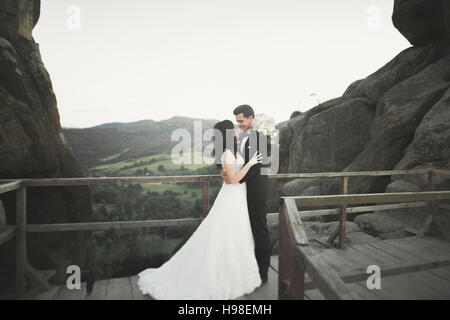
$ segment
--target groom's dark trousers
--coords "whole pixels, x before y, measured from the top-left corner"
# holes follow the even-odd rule
[[[270,263],[271,246],[270,241],[270,235],[267,227],[266,218],[266,203],[264,202],[254,203],[250,200],[248,200],[248,208],[250,219],[251,226],[255,243],[255,256],[257,260],[258,264],[259,270],[261,277],[266,277]]]
[[[256,164],[250,168],[248,172],[240,181],[240,183],[246,182],[247,194],[247,201],[250,221],[255,244],[255,255],[258,265],[260,274],[262,278],[267,277],[268,269],[270,265],[271,248],[270,235],[267,225],[266,217],[267,213],[266,203],[268,196],[268,179],[267,175],[261,175],[261,164]],[[259,132],[253,131],[245,143],[243,155],[246,164],[258,149],[262,155],[263,153],[263,158],[270,158],[270,144],[267,142],[267,147],[263,150],[259,148],[260,138]]]

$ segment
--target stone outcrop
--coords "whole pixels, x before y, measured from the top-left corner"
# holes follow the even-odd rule
[[[437,41],[448,40],[450,33],[450,3],[446,0],[396,0],[394,3],[394,9],[392,17],[394,25],[402,34],[406,38],[414,45],[422,45]]]
[[[352,82],[342,96],[321,104],[280,124],[280,173],[294,172],[357,171],[426,168],[430,167],[450,169],[450,42],[449,38],[450,2],[443,0],[396,0],[393,15],[393,24],[414,45],[401,52],[383,67],[365,78]],[[349,193],[356,193],[428,190],[427,176],[415,176],[349,178]],[[335,194],[341,192],[339,179],[296,179],[278,188],[281,194],[292,195]],[[380,223],[382,216],[369,218],[362,216],[358,221],[360,228],[374,234],[384,234],[388,237],[398,236],[394,223]],[[449,176],[436,177],[436,189],[450,189]],[[409,209],[402,212],[417,212],[414,219],[421,222],[423,210]],[[396,219],[404,222],[400,214]]]
[[[404,50],[382,68],[365,78],[352,83],[341,97],[323,103],[280,124],[280,132],[281,172],[308,172],[410,169],[422,166],[449,168],[450,120],[449,93],[450,87],[450,42],[446,36],[447,21],[450,17],[446,1],[405,1],[397,0],[395,4],[393,20],[398,29],[414,44],[420,39],[418,44]],[[339,181],[332,180],[310,181],[291,181],[281,191],[287,194],[299,194],[312,186],[320,186],[320,194],[327,194],[339,192]],[[350,193],[360,193],[374,191],[383,192],[391,180],[376,178],[351,178]]]
[[[76,177],[82,176],[78,163],[62,135],[57,103],[50,77],[42,61],[38,44],[33,40],[32,31],[39,19],[40,0],[2,0],[0,6],[0,179]],[[88,187],[55,187],[51,188],[29,188],[27,200],[27,222],[31,224],[44,223],[88,221],[92,219],[91,199]],[[66,266],[61,261],[66,261],[83,267],[86,254],[86,234],[78,233],[53,233],[51,234],[34,234],[28,236],[28,250],[30,263],[37,269],[57,269],[60,264],[59,274],[65,273]],[[5,208],[7,224],[15,224],[15,193],[11,192],[0,196]],[[6,268],[14,266],[14,242],[1,247],[0,259],[7,264]],[[0,274],[4,277],[8,277],[8,271],[3,270]],[[50,258],[48,252],[53,252],[54,258]],[[0,282],[4,285],[5,278],[1,278]]]

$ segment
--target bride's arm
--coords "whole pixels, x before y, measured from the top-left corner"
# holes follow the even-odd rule
[[[226,184],[231,184],[231,182],[225,172],[224,167],[221,171],[221,176]]]
[[[247,173],[252,166],[256,164],[261,162],[262,155],[258,154],[260,153],[255,153],[248,163],[246,163],[242,169],[237,172],[235,172],[233,163],[224,162],[223,166],[224,166],[225,175],[227,176],[227,179],[224,178],[225,182],[228,183],[237,184]]]

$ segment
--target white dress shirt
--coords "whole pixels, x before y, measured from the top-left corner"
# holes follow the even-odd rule
[[[245,144],[248,138],[252,132],[253,130],[254,129],[250,128],[244,133],[242,133],[247,135],[241,140],[240,151],[243,156],[245,156],[244,149]]]
[[[248,138],[248,136],[247,136],[243,138],[241,142],[240,149],[242,155],[245,155],[244,151],[244,147],[246,142]]]

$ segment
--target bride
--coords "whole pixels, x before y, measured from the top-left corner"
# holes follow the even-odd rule
[[[261,162],[261,155],[257,153],[244,167],[244,160],[237,150],[236,136],[233,134],[234,144],[234,150],[226,149],[226,143],[227,131],[235,129],[232,121],[225,120],[215,124],[215,141],[223,141],[223,146],[218,150],[221,154],[222,166],[232,183],[228,185],[224,182],[207,216],[188,240],[172,257],[159,268],[149,268],[139,273],[137,285],[144,294],[149,294],[153,299],[170,300],[198,299],[203,300],[219,300],[234,299],[252,292],[257,287],[261,285],[261,280],[257,263],[254,253],[254,243],[247,206],[246,191],[246,183],[238,183],[253,165]],[[218,133],[223,136],[217,138]]]

